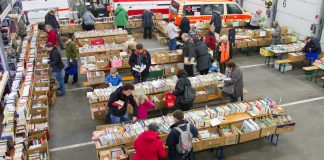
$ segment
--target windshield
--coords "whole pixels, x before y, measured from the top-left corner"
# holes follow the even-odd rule
[[[170,7],[170,11],[174,14],[177,15],[179,10],[180,4],[174,0],[172,0]]]

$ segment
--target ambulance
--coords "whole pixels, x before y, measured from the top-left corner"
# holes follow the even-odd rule
[[[168,18],[169,12],[169,8],[171,1],[172,0],[109,0],[109,4],[115,9],[115,7],[116,9],[118,4],[121,4],[123,8],[124,8],[128,11],[128,15],[138,15],[143,14],[146,9],[148,9],[152,11],[154,13],[161,13],[163,14],[163,18]]]
[[[196,24],[197,22],[201,22],[207,20],[208,22],[211,18],[214,11],[219,12],[224,22],[228,20],[244,20],[248,22],[251,18],[251,14],[242,9],[236,2],[235,0],[172,0],[170,5],[169,12],[169,19],[173,18],[176,20],[175,25],[179,25],[182,18],[182,16],[187,16],[190,21],[191,24]]]

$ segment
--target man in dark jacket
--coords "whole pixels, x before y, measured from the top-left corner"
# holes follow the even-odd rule
[[[212,16],[210,23],[210,25],[214,25],[215,27],[215,32],[219,34],[220,34],[220,33],[222,26],[222,19],[219,12],[215,11]]]
[[[132,105],[134,114],[132,119],[134,123],[135,120],[136,122],[137,116],[137,104],[132,94],[132,93],[134,89],[134,85],[129,83],[125,83],[124,85],[116,89],[110,96],[108,102],[108,110],[107,119],[110,119],[113,124],[119,123],[130,120],[129,116],[127,113],[127,109],[128,103],[132,103],[130,104]]]
[[[192,160],[193,158],[193,153],[192,149],[188,154],[182,154],[178,152],[176,147],[179,142],[180,133],[177,129],[178,126],[182,131],[186,131],[187,129],[187,125],[189,125],[190,131],[192,135],[192,137],[196,138],[198,136],[198,132],[197,128],[190,124],[186,121],[184,119],[184,115],[182,111],[180,110],[176,110],[173,114],[173,115],[175,122],[170,128],[171,128],[171,131],[168,136],[166,142],[167,147],[168,145],[168,151],[169,159],[172,160]]]
[[[63,96],[65,93],[65,89],[63,76],[61,72],[64,67],[60,53],[56,47],[55,46],[55,45],[49,42],[46,45],[46,49],[49,53],[50,51],[49,60],[48,64],[49,63],[52,69],[52,73],[53,73],[56,79],[59,83],[60,89],[60,96]]]
[[[228,36],[228,40],[230,43],[230,58],[233,59],[234,57],[234,50],[235,40],[236,30],[234,26],[233,27],[233,23],[230,22],[228,25],[229,31]]]
[[[156,123],[154,122],[148,125],[148,130],[144,132],[138,136],[134,143],[135,154],[134,155],[133,160],[158,160],[167,156],[163,141],[160,138],[158,133],[159,127],[160,126]]]
[[[135,84],[139,83],[144,82],[147,80],[147,76],[149,75],[149,69],[151,65],[151,60],[150,53],[146,50],[144,49],[142,44],[140,43],[139,42],[136,46],[136,50],[133,50],[131,56],[130,54],[129,63],[130,67],[131,65],[131,70],[134,77],[134,82]],[[140,69],[145,65],[145,69],[144,70]]]
[[[179,26],[180,30],[180,36],[184,33],[189,33],[190,27],[190,23],[189,19],[185,16],[182,17],[184,18],[182,18]]]
[[[61,36],[59,32],[60,27],[58,22],[55,16],[55,12],[52,10],[48,12],[45,17],[45,25],[47,24],[52,26],[56,33],[57,39],[59,43],[61,49],[64,49],[63,43],[61,41]]]
[[[193,39],[190,39],[188,34],[186,33],[185,33],[181,36],[184,43],[183,49],[182,50],[182,54],[184,58],[184,68],[186,71],[189,77],[193,77],[194,75],[194,68],[193,68],[196,55],[194,44],[192,40]]]
[[[187,72],[184,70],[179,70],[177,74],[178,80],[176,84],[175,88],[172,92],[172,94],[176,96],[176,99],[174,107],[178,109],[180,109],[184,111],[188,111],[189,110],[193,107],[193,103],[187,104],[182,103],[182,101],[181,101],[183,98],[185,90],[185,86],[191,86],[191,82],[190,81],[187,77]]]
[[[208,74],[209,70],[209,68],[211,65],[211,56],[208,52],[208,48],[206,44],[198,39],[196,39],[194,40],[195,44],[197,64],[196,67],[197,67],[197,71],[201,74],[199,75],[204,75]]]
[[[147,9],[142,15],[143,24],[144,30],[144,39],[147,39],[147,36],[150,40],[152,38],[152,34],[153,20],[153,14],[154,13],[150,12],[151,11]]]
[[[302,52],[308,53],[306,52],[312,52],[321,53],[321,46],[319,41],[318,38],[314,37],[306,37],[305,39],[305,43],[306,43],[303,49],[302,48]]]

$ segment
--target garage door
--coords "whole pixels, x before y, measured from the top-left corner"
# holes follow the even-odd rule
[[[315,20],[315,16],[319,14],[320,9],[322,1],[323,0],[292,0],[294,1],[288,0],[278,0],[277,12],[276,19],[278,21],[281,26],[287,26],[292,29],[292,31],[296,34],[301,38],[305,37],[306,36],[312,35],[310,29],[311,24],[316,23],[317,23],[317,20]]]
[[[321,37],[321,42],[320,40],[322,52],[324,52],[324,31],[323,29]]]

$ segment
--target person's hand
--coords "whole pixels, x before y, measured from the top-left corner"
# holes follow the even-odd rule
[[[133,116],[132,120],[133,124],[137,119],[137,117],[135,116]]]

